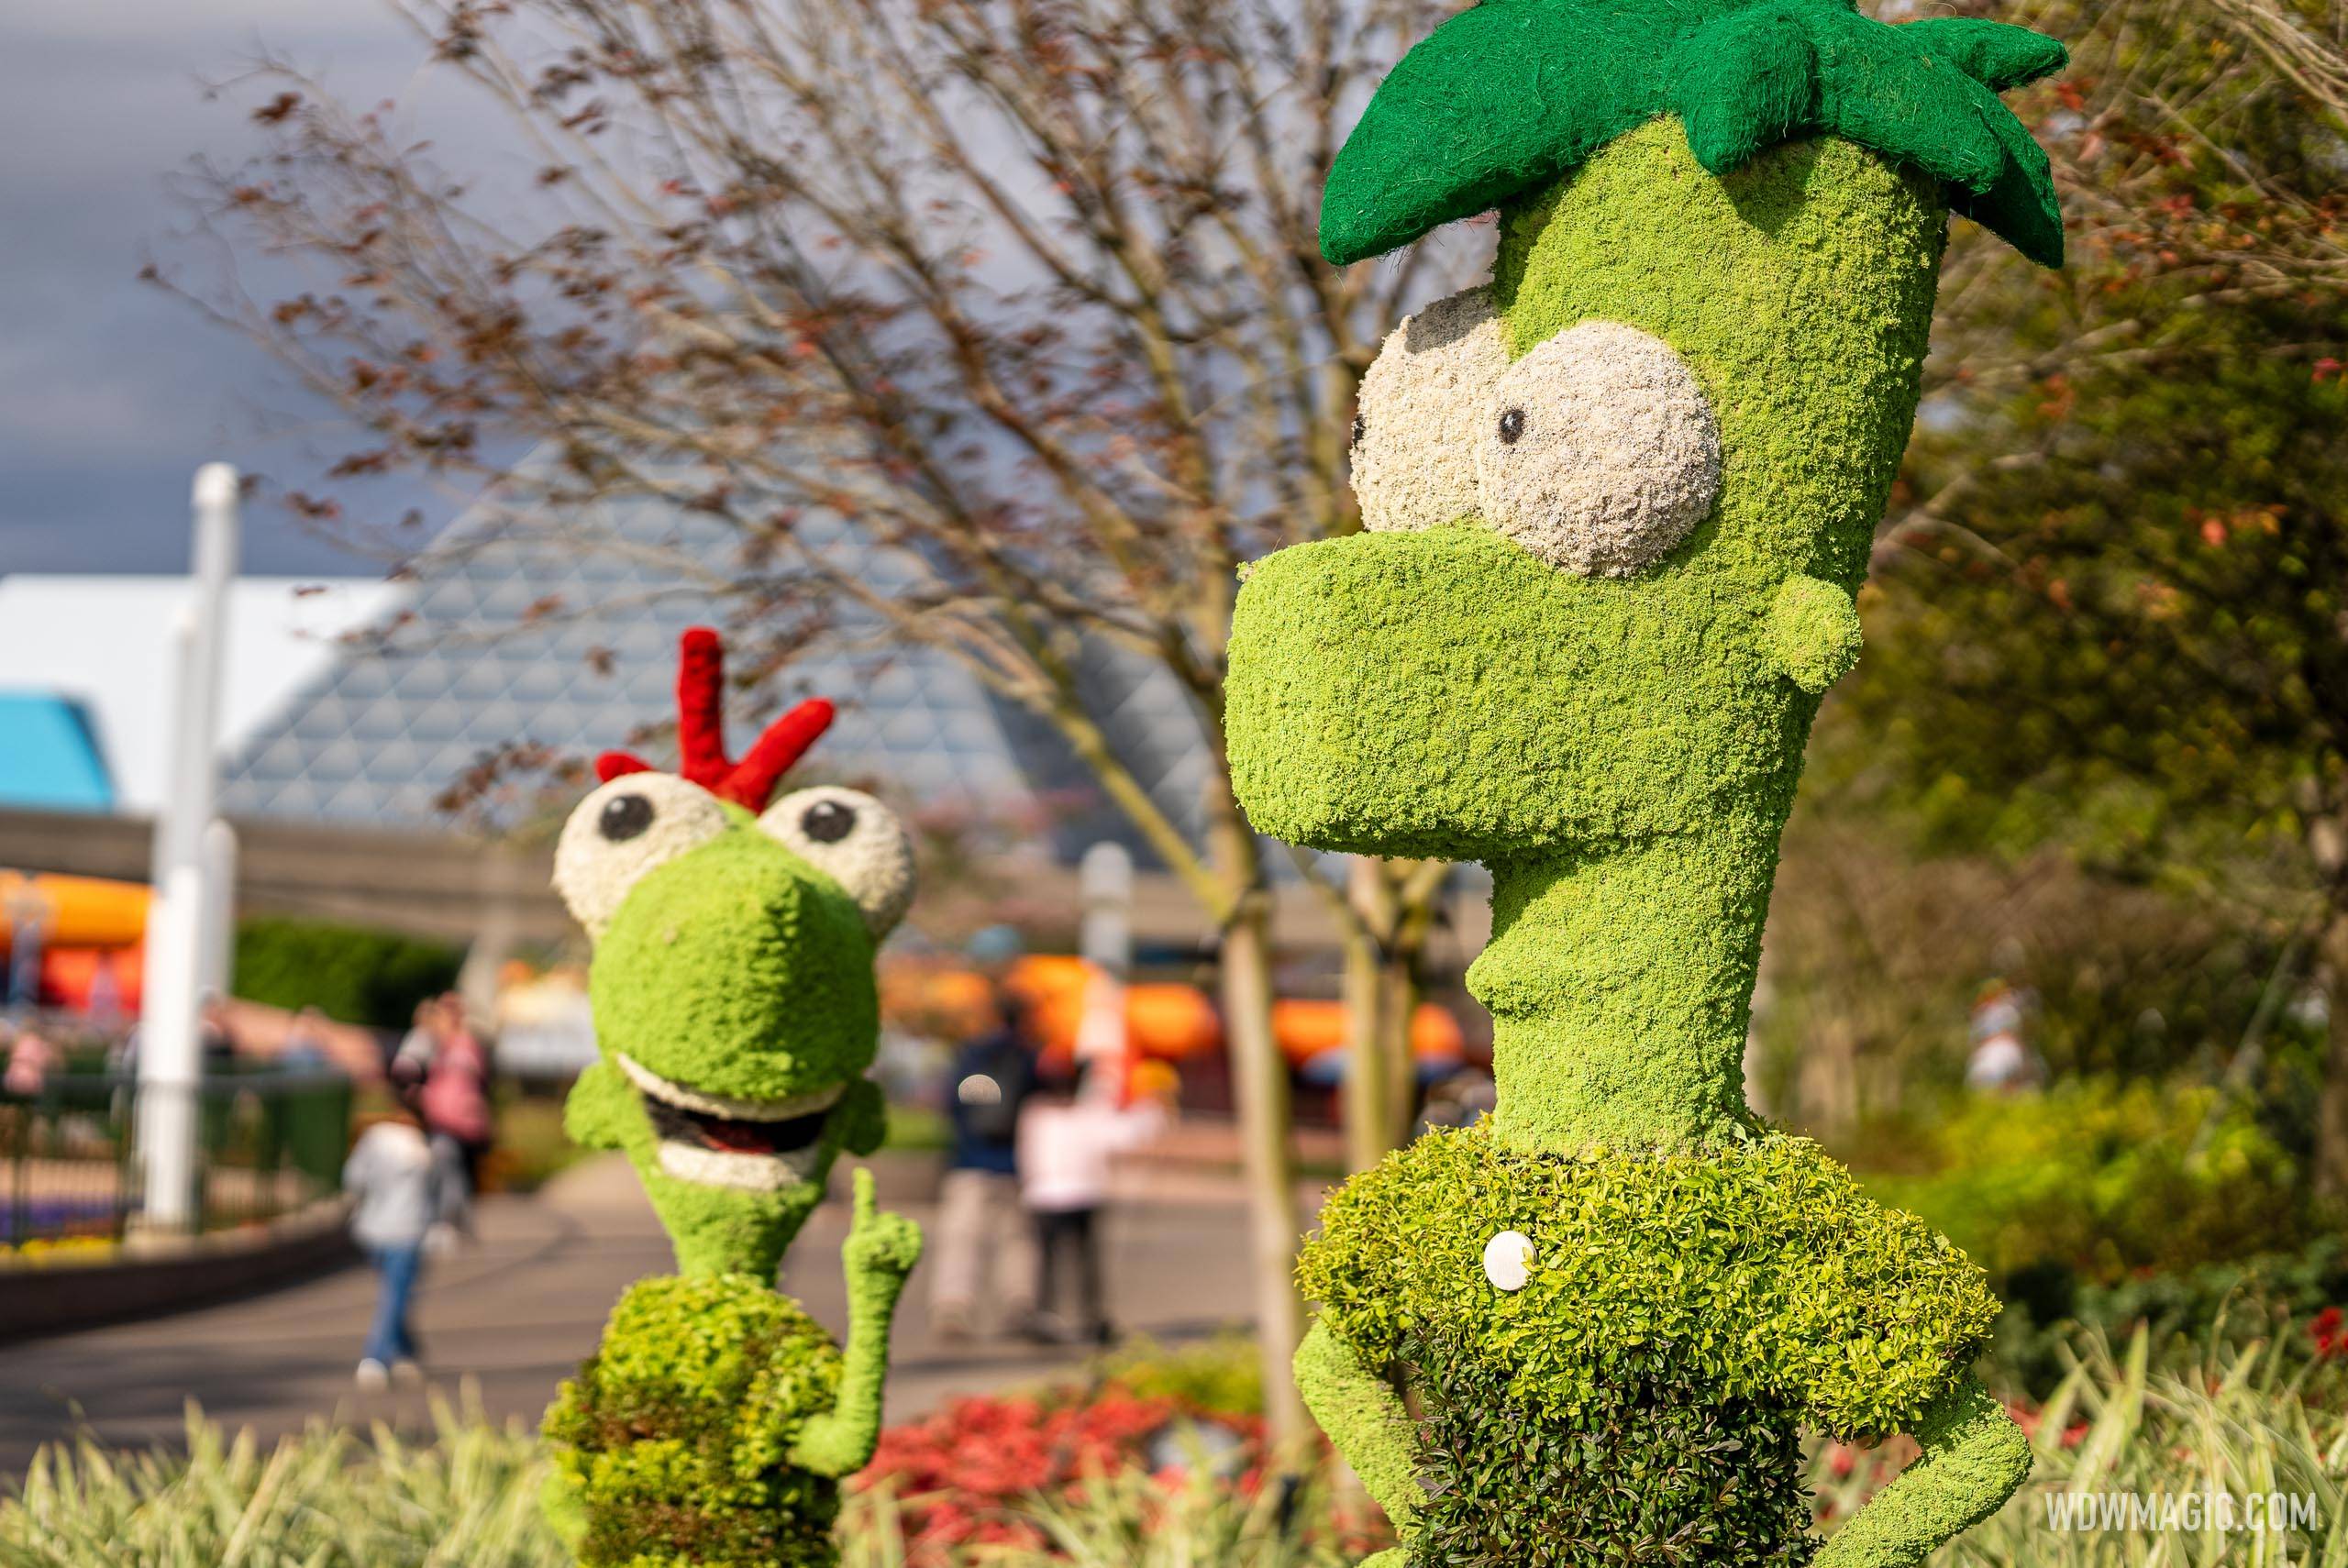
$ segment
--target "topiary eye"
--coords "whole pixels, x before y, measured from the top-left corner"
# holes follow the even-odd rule
[[[1514,444],[1523,435],[1525,424],[1525,416],[1522,408],[1511,407],[1501,414],[1498,425],[1499,437],[1503,444]]]
[[[597,822],[597,831],[604,839],[615,843],[624,842],[640,836],[652,823],[656,815],[652,801],[642,794],[629,793],[615,796],[604,804]]]
[[[837,801],[825,800],[811,805],[803,814],[800,821],[801,830],[808,838],[817,843],[833,844],[846,839],[855,829],[858,816],[852,808]]]
[[[1357,413],[1351,421],[1349,439],[1350,446],[1357,448],[1360,447],[1365,438],[1368,427],[1366,418]]]

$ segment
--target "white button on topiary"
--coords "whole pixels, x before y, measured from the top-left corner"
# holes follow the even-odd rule
[[[1500,1290],[1512,1292],[1523,1288],[1527,1282],[1535,1256],[1534,1242],[1521,1231],[1511,1230],[1497,1233],[1487,1243],[1482,1253],[1482,1265],[1488,1279]]]

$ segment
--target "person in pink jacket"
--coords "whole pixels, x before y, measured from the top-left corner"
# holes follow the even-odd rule
[[[431,1139],[452,1145],[463,1165],[470,1194],[479,1192],[482,1163],[494,1140],[494,1121],[490,1095],[490,1066],[487,1052],[468,1024],[460,998],[449,993],[433,1003],[426,1028],[412,1032],[395,1065],[395,1077],[421,1084],[415,1100],[425,1128]]]

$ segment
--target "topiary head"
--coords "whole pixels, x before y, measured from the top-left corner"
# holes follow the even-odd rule
[[[828,703],[805,702],[770,727],[739,765],[726,759],[718,725],[721,672],[715,635],[702,628],[687,633],[680,684],[681,769],[670,775],[617,753],[598,759],[604,783],[572,812],[557,846],[556,886],[595,943],[589,984],[601,1061],[575,1088],[566,1120],[580,1141],[627,1151],[688,1267],[767,1271],[815,1201],[838,1151],[869,1152],[881,1130],[877,1091],[862,1077],[877,1045],[878,1008],[873,963],[879,942],[901,917],[912,894],[911,845],[894,815],[870,796],[829,785],[797,790],[767,803],[781,773],[830,722]]]
[[[1332,261],[1357,260],[1497,204],[1503,225],[1493,283],[1422,311],[1390,337],[1362,385],[1353,458],[1366,535],[1301,546],[1256,564],[1241,594],[1231,643],[1230,743],[1235,786],[1258,828],[1290,840],[1360,852],[1483,859],[1709,830],[1730,810],[1782,814],[1818,695],[1856,653],[1853,594],[1912,418],[1948,210],[1966,211],[2050,265],[2062,241],[2044,157],[1995,94],[2059,66],[2062,47],[2028,30],[1965,20],[1887,26],[1829,0],[1490,0],[1447,21],[1390,73],[1335,164],[1324,199],[1322,242]]]

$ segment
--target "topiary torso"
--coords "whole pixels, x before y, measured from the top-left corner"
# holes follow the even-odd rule
[[[615,1308],[597,1352],[562,1388],[544,1424],[558,1466],[548,1501],[551,1513],[572,1527],[580,1562],[589,1568],[667,1568],[670,1565],[813,1568],[836,1561],[830,1532],[837,1509],[837,1484],[791,1464],[786,1457],[808,1419],[833,1408],[842,1359],[830,1336],[796,1304],[751,1275],[647,1278],[630,1288]]]
[[[1858,1439],[1908,1429],[1977,1353],[1997,1308],[1978,1270],[1951,1243],[1912,1217],[1875,1204],[1811,1142],[1771,1133],[1711,1150],[1568,1156],[1510,1151],[1481,1128],[1430,1134],[1350,1182],[1324,1208],[1323,1232],[1302,1253],[1300,1283],[1361,1362],[1405,1382],[1419,1401],[1418,1476],[1428,1495],[1410,1540],[1414,1562],[1454,1564],[1803,1562],[1814,1549],[1798,1441],[1805,1424]],[[1534,1262],[1522,1289],[1497,1289],[1483,1267],[1485,1243],[1510,1230],[1532,1240]]]

